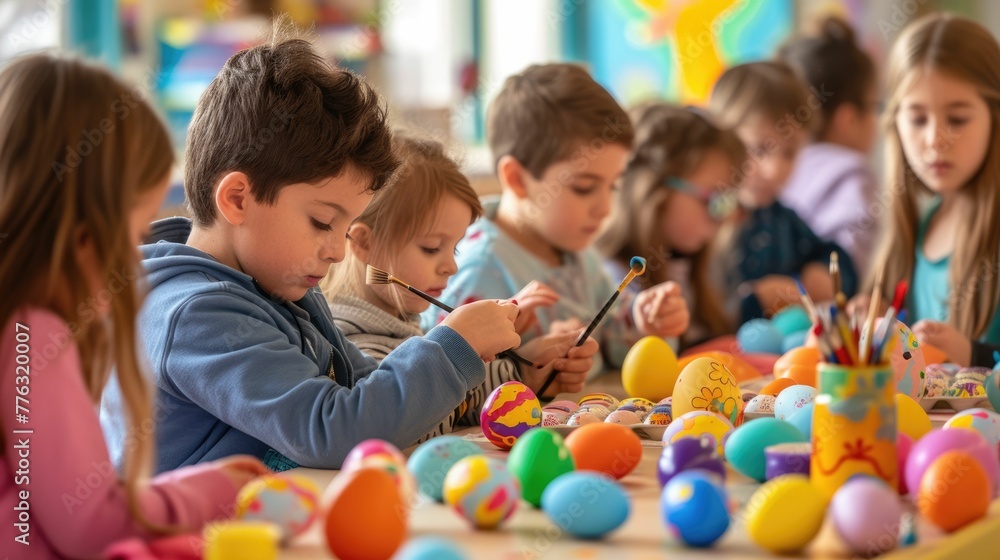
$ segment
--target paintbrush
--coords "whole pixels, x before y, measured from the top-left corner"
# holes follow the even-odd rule
[[[846,297],[842,290],[842,281],[839,264],[839,255],[836,251],[832,251],[830,257],[830,273],[832,277],[834,285],[834,300],[841,314],[846,314]]]
[[[795,282],[800,295],[800,299],[812,322],[817,323],[820,321],[820,317],[812,300],[806,291],[800,280],[796,278]]]
[[[454,308],[427,294],[403,281],[384,270],[368,265],[366,271],[366,284],[372,285],[387,284],[395,284],[402,287],[441,309],[449,313],[453,312]],[[534,363],[519,355],[512,350],[506,350],[500,354],[500,356],[507,357],[526,365],[534,366]]]
[[[646,267],[646,261],[643,257],[633,256],[630,262],[630,267],[629,271],[616,290],[610,297],[603,307],[590,323],[587,328],[578,339],[573,347],[578,347],[582,345],[593,332],[607,313],[618,297],[632,281],[637,276],[644,274]],[[540,397],[544,392],[552,383],[559,372],[554,368],[536,394]]]
[[[873,334],[875,317],[877,310],[881,303],[882,287],[884,267],[880,267],[877,273],[867,317],[865,323],[865,327],[862,332],[859,344],[860,348],[859,360],[862,365],[867,364],[870,358],[875,359],[873,352],[874,332]]]

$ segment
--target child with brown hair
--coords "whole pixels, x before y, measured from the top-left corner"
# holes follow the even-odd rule
[[[149,480],[154,441],[148,432],[124,447],[121,477],[112,465],[95,409],[112,367],[123,402],[119,422],[135,433],[151,418],[150,389],[142,373],[145,362],[137,351],[135,321],[143,299],[136,246],[165,197],[174,155],[166,130],[148,103],[106,71],[73,59],[36,54],[12,61],[0,73],[0,231],[9,235],[0,239],[0,331],[0,423],[3,427],[0,452],[0,507],[13,514],[0,528],[3,549],[19,558],[96,558],[115,541],[197,530],[206,523],[232,513],[238,490],[267,468],[251,457],[235,457],[196,467],[183,468]],[[86,480],[86,496],[78,489]]]
[[[818,34],[794,38],[780,49],[777,57],[787,63],[808,86],[819,102],[818,126],[813,127],[810,142],[799,154],[794,171],[779,198],[784,205],[795,212],[820,238],[835,242],[848,252],[860,274],[867,267],[877,232],[873,210],[876,193],[876,182],[867,159],[874,139],[879,103],[875,64],[867,53],[858,46],[852,28],[840,18],[830,17],[822,21]]]
[[[425,336],[411,338],[379,363],[349,342],[335,325],[324,296],[316,287],[332,265],[344,259],[348,229],[377,191],[387,186],[400,163],[393,150],[384,105],[374,90],[351,72],[330,67],[304,39],[276,39],[234,54],[201,97],[188,134],[185,191],[194,221],[177,218],[155,224],[151,244],[141,247],[151,286],[148,305],[139,322],[143,338],[150,352],[161,405],[168,413],[160,421],[159,466],[163,469],[238,453],[255,454],[278,471],[299,465],[337,469],[355,444],[378,437],[405,448],[427,433],[464,401],[468,391],[484,382],[486,360],[521,343],[512,323],[519,310],[510,302],[484,301],[461,307]]]
[[[888,77],[886,180],[888,192],[888,218],[877,262],[885,265],[885,299],[891,298],[896,281],[909,280],[910,286],[906,307],[917,339],[941,349],[950,361],[965,366],[994,366],[994,352],[1000,344],[1000,277],[1000,238],[995,231],[1000,212],[1000,58],[1000,46],[989,31],[974,21],[945,14],[931,14],[912,23],[904,30],[891,50]],[[867,309],[867,302],[860,301],[860,308]]]
[[[535,65],[508,79],[488,110],[487,134],[502,192],[500,196],[484,200],[484,215],[471,226],[459,246],[458,271],[441,298],[450,305],[486,298],[508,298],[536,279],[559,295],[551,307],[536,309],[538,323],[523,335],[526,341],[564,326],[567,320],[574,329],[592,320],[622,280],[608,277],[599,255],[591,246],[612,210],[613,190],[625,166],[634,133],[628,117],[611,95],[581,68],[570,64]],[[620,299],[596,334],[608,366],[618,368],[631,345],[642,336],[677,337],[686,330],[689,320],[688,310],[676,283],[666,282]],[[444,315],[429,309],[422,317],[425,328],[436,324]]]
[[[729,184],[732,169],[741,167],[746,158],[746,149],[734,132],[718,128],[705,111],[662,103],[654,103],[632,110],[631,115],[636,131],[635,143],[621,179],[612,216],[595,245],[606,258],[611,277],[621,277],[628,268],[631,256],[639,255],[648,259],[647,271],[628,287],[635,292],[670,280],[678,284],[692,314],[691,324],[681,341],[688,346],[731,332],[733,327],[711,282],[708,269],[712,245],[720,223],[734,208],[734,185]]]
[[[831,252],[838,252],[844,294],[850,297],[856,289],[856,275],[849,256],[835,243],[823,241],[792,211],[779,202],[778,198],[793,168],[799,151],[808,138],[817,99],[810,98],[806,89],[788,66],[778,62],[756,62],[736,66],[725,71],[713,88],[710,105],[721,127],[733,130],[747,147],[748,159],[741,168],[734,168],[730,182],[738,185],[739,206],[720,233],[720,270],[724,276],[724,293],[729,295],[728,309],[736,313],[740,324],[752,319],[767,316],[800,299],[795,280],[799,280],[813,300],[820,302],[834,300],[833,282],[828,270]]]
[[[329,299],[334,320],[347,339],[380,361],[409,338],[422,335],[418,315],[430,306],[427,301],[394,285],[369,285],[365,282],[367,265],[384,270],[433,297],[439,296],[457,269],[455,248],[469,226],[481,213],[480,202],[468,181],[438,143],[396,134],[394,144],[403,163],[394,185],[377,193],[370,204],[349,229],[348,251],[345,260],[334,268],[324,288]],[[520,347],[517,353],[538,366],[528,367],[506,357],[489,363],[485,381],[471,390],[460,407],[422,439],[450,432],[458,425],[477,425],[482,404],[494,388],[507,381],[518,380],[537,390],[554,366],[561,372],[549,395],[582,390],[584,377],[591,367],[597,343],[591,338],[581,348],[571,348],[582,331],[540,336]]]

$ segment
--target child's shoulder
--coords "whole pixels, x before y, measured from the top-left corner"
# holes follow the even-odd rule
[[[50,335],[53,341],[63,335],[68,335],[71,329],[65,320],[53,310],[47,308],[29,305],[25,305],[15,310],[3,329],[5,341],[13,342],[25,339],[38,338],[41,334],[46,342],[50,342]],[[20,338],[18,333],[24,333]]]

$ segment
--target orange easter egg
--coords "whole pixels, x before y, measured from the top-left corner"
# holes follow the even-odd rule
[[[747,361],[740,357],[729,352],[717,351],[713,350],[686,355],[678,361],[679,370],[683,370],[691,361],[700,357],[708,357],[716,360],[724,364],[729,369],[737,383],[741,383],[761,376],[761,372]]]
[[[324,501],[328,504],[323,528],[329,549],[336,557],[344,559],[389,559],[405,540],[407,531],[408,507],[403,502],[395,480],[388,471],[377,467],[362,467],[353,471],[339,473],[329,485]]]
[[[782,373],[790,368],[794,365],[816,368],[820,359],[820,353],[817,348],[802,346],[804,347],[793,348],[780,357],[774,364],[774,372],[775,376],[782,376]]]
[[[624,477],[638,465],[643,455],[642,443],[637,434],[631,429],[623,425],[600,422],[581,426],[569,434],[565,439],[565,444],[572,456],[577,470],[587,470],[605,473],[617,479]]]
[[[948,358],[943,351],[936,347],[926,343],[919,344],[923,352],[924,358],[926,364],[939,364],[948,362]]]
[[[973,456],[962,451],[949,451],[942,454],[929,465],[921,480],[917,500],[918,507],[925,518],[945,531],[952,532],[986,515],[990,500],[990,482],[985,471]]]
[[[798,364],[793,365],[781,373],[781,378],[785,378],[793,380],[796,384],[817,387],[817,376],[816,367],[812,367]]]
[[[783,390],[797,384],[794,379],[783,377],[779,377],[770,382],[763,387],[759,393],[762,395],[767,395],[776,396]]]

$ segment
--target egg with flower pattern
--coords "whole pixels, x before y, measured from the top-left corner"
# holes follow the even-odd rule
[[[741,391],[728,367],[720,361],[709,357],[701,357],[688,364],[679,375],[673,393],[672,407],[673,417],[677,418],[693,410],[704,410],[717,413],[726,418],[735,426],[743,422],[743,408],[744,404]]]

